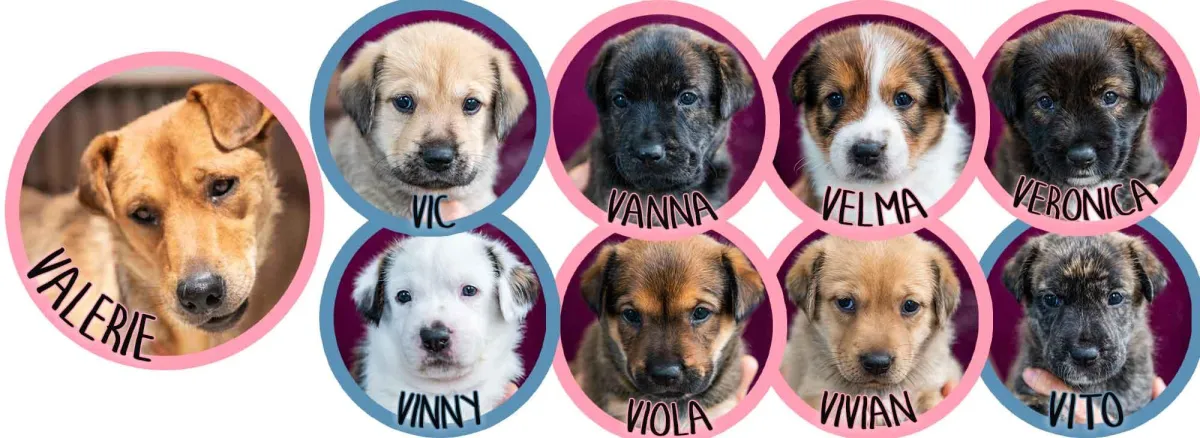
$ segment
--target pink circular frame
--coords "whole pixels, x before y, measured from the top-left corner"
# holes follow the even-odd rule
[[[730,412],[712,421],[713,428],[710,432],[697,430],[692,436],[702,438],[719,435],[741,420],[761,401],[772,381],[768,370],[777,370],[780,365],[780,353],[786,340],[786,318],[782,291],[775,275],[767,275],[768,271],[763,269],[772,266],[765,256],[747,236],[730,224],[722,222],[712,225],[711,231],[716,232],[743,251],[763,278],[772,320],[772,341],[765,364],[760,364],[760,376],[743,400]],[[559,340],[553,365],[557,377],[567,394],[586,416],[605,429],[619,436],[642,436],[627,432],[624,424],[609,415],[593,403],[582,390],[572,374],[564,355],[563,344]],[[556,279],[562,301],[566,300],[567,287],[587,255],[608,237],[621,230],[598,228],[587,235],[571,252],[557,274]],[[660,236],[646,240],[671,240],[679,237]]]
[[[917,9],[891,2],[876,0],[858,0],[839,4],[820,10],[806,18],[787,32],[771,51],[766,61],[772,72],[776,71],[788,53],[800,40],[828,22],[842,18],[860,15],[888,15],[921,27],[939,40],[964,71],[975,105],[975,122],[971,150],[964,170],[949,191],[928,209],[929,216],[901,225],[897,224],[871,227],[849,226],[823,219],[820,213],[807,206],[793,194],[768,160],[769,172],[766,182],[778,198],[805,223],[819,224],[821,229],[832,234],[850,238],[872,240],[893,237],[914,232],[941,217],[961,199],[975,177],[974,172],[983,161],[988,136],[978,134],[989,132],[989,104],[985,93],[981,95],[978,90],[986,90],[981,73],[969,51],[949,29],[931,16]]]
[[[312,148],[299,124],[279,99],[261,84],[240,70],[216,60],[197,55],[178,52],[148,52],[115,59],[92,69],[72,81],[56,94],[37,115],[25,134],[17,150],[13,167],[9,175],[5,206],[9,246],[18,274],[34,303],[55,326],[78,345],[99,356],[121,364],[147,369],[164,370],[184,369],[208,364],[235,354],[258,340],[279,322],[297,300],[312,272],[320,244],[324,218],[323,189]],[[310,205],[310,222],[305,249],[301,262],[286,292],[266,316],[243,334],[221,345],[201,352],[177,356],[150,356],[150,363],[113,353],[105,344],[85,339],[77,330],[66,325],[51,308],[49,301],[36,292],[37,285],[23,274],[30,269],[20,230],[19,201],[25,171],[37,141],[54,116],[80,93],[102,80],[120,72],[151,66],[175,66],[201,70],[221,77],[247,90],[262,102],[277,118],[293,143],[302,162],[308,186]]]
[[[701,23],[726,37],[738,52],[743,55],[763,95],[765,124],[764,142],[750,176],[734,195],[718,211],[719,220],[711,220],[696,227],[682,227],[670,230],[659,228],[640,228],[609,223],[604,211],[588,200],[569,178],[562,159],[558,152],[553,129],[547,152],[546,162],[554,180],[573,205],[581,212],[603,228],[616,229],[622,234],[637,238],[657,238],[681,237],[715,229],[716,224],[723,223],[745,206],[766,178],[775,152],[779,134],[779,110],[775,87],[770,78],[770,71],[753,44],[737,29],[723,18],[703,8],[671,0],[652,0],[619,7],[592,20],[571,38],[554,62],[548,76],[552,108],[557,98],[558,91],[568,66],[582,48],[599,34],[611,26],[630,19],[650,15],[673,15]]]
[[[779,369],[786,343],[786,336],[772,345],[770,355],[776,366],[764,370],[763,377],[769,379],[776,393],[790,408],[811,424],[827,432],[846,437],[896,437],[914,434],[939,421],[960,404],[980,377],[989,355],[993,326],[993,308],[989,288],[981,266],[963,240],[942,222],[936,220],[926,224],[926,228],[937,236],[954,254],[967,271],[978,305],[978,327],[974,352],[961,380],[946,398],[920,417],[917,422],[908,422],[898,427],[869,430],[839,428],[820,423],[820,414],[806,403],[788,386]],[[782,240],[769,261],[770,272],[775,277],[802,241],[818,228],[802,224]],[[786,316],[775,321],[780,327],[775,330],[788,333],[787,320]]]
[[[1040,3],[1023,10],[1007,21],[987,40],[976,59],[980,78],[983,70],[1005,42],[1027,24],[1049,15],[1074,10],[1091,10],[1117,16],[1139,27],[1151,35],[1172,61],[1183,85],[1188,116],[1192,120],[1200,111],[1200,94],[1195,77],[1186,57],[1176,42],[1157,22],[1133,7],[1111,0],[1060,0]],[[1034,227],[1058,234],[1077,236],[1102,234],[1128,227],[1149,216],[1171,196],[1181,183],[1192,162],[1200,137],[1200,132],[1193,123],[1189,122],[1180,154],[1168,177],[1154,194],[1161,202],[1135,214],[1102,221],[1068,221],[1032,214],[1024,209],[1012,207],[1012,196],[1002,188],[982,159],[976,161],[974,170],[984,187],[1003,208],[1020,220]],[[990,107],[982,115],[990,114]]]

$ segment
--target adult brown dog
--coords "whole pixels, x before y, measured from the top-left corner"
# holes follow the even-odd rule
[[[77,193],[50,197],[32,190],[23,190],[21,200],[21,228],[26,253],[33,264],[60,247],[80,271],[79,277],[132,311],[150,314],[157,318],[148,330],[154,338],[147,351],[155,355],[187,354],[211,348],[244,332],[270,310],[284,291],[293,272],[275,272],[275,267],[266,263],[271,254],[277,215],[284,209],[269,158],[268,130],[275,116],[247,91],[230,84],[212,83],[193,86],[184,99],[163,106],[117,130],[97,135],[83,153]],[[65,318],[78,326],[100,295],[91,293]],[[88,332],[98,340],[104,324],[91,325]],[[116,304],[101,305],[101,314]]]
[[[765,296],[764,284],[759,274],[740,250],[702,235],[681,240],[658,242],[631,240],[602,247],[595,261],[582,275],[582,295],[598,318],[587,330],[571,368],[585,394],[608,414],[625,421],[629,399],[678,403],[680,412],[686,411],[688,401],[698,401],[710,419],[725,413],[736,404],[736,391],[743,376],[739,361],[746,353],[741,337],[745,322]]]

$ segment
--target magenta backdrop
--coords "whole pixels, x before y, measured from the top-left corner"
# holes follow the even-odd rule
[[[916,232],[918,236],[937,245],[949,256],[955,273],[961,283],[961,292],[960,305],[953,317],[953,324],[955,331],[955,337],[952,347],[952,351],[956,359],[965,369],[968,365],[975,350],[976,339],[978,335],[978,304],[975,290],[961,260],[956,257],[951,249],[943,241],[930,231],[923,229]],[[811,243],[827,234],[818,230],[806,237],[788,255],[777,275],[778,281],[785,286],[784,295],[788,295],[786,288],[786,275],[793,265],[798,254]],[[795,304],[789,299],[786,304],[789,331],[797,310]]]
[[[593,263],[599,249],[608,244],[623,242],[629,238],[619,235],[612,235],[604,240],[589,252],[577,268],[566,289],[561,317],[561,341],[565,358],[569,362],[574,359],[586,328],[596,320],[596,316],[582,298],[580,286],[580,278],[585,270]],[[770,303],[769,295],[753,313],[751,318],[745,323],[746,327],[742,337],[749,354],[756,358],[759,364],[759,368],[752,386],[761,374],[766,361],[772,340],[772,326],[770,306],[777,303]],[[718,233],[710,231],[704,234],[728,245],[729,241]],[[766,275],[757,264],[755,269],[760,269],[760,275]]]
[[[816,38],[850,26],[855,26],[867,23],[879,23],[896,25],[925,38],[944,49],[944,44],[927,31],[911,23],[895,17],[880,15],[856,15],[838,19],[825,24],[805,36],[787,52],[772,77],[779,98],[781,118],[779,144],[773,162],[775,168],[786,185],[791,186],[800,176],[802,153],[800,145],[801,132],[799,126],[800,109],[791,103],[790,81],[793,73],[810,46]],[[946,54],[951,58],[956,78],[962,90],[962,96],[955,110],[956,117],[972,137],[976,136],[975,127],[975,106],[973,94],[964,71],[947,49]]]
[[[348,369],[353,369],[354,349],[365,335],[365,322],[357,310],[352,298],[354,278],[373,257],[379,254],[393,242],[410,237],[383,228],[368,239],[352,257],[338,285],[333,312],[334,332],[341,357]],[[517,350],[522,360],[525,373],[518,384],[522,383],[537,361],[545,334],[546,324],[546,310],[544,297],[540,296],[534,307],[528,314],[525,321],[525,336]],[[521,248],[500,230],[490,225],[485,225],[470,231],[503,242],[524,264],[530,264],[529,259]],[[543,284],[554,279],[538,278]]]
[[[349,63],[364,43],[380,39],[388,33],[402,26],[429,21],[439,21],[457,25],[477,33],[497,47],[508,52],[525,91],[529,99],[529,104],[504,141],[499,156],[500,169],[493,190],[498,196],[510,187],[523,168],[529,156],[536,133],[536,102],[528,70],[505,40],[486,26],[470,18],[449,12],[428,10],[412,12],[390,18],[373,27],[352,44],[343,58],[343,64]]]
[[[737,50],[726,38],[710,28],[693,20],[674,16],[650,15],[631,19],[615,24],[594,37],[584,45],[568,65],[556,94],[552,126],[557,150],[562,160],[567,160],[586,144],[596,129],[598,118],[594,104],[589,99],[586,84],[587,71],[593,63],[604,43],[613,38],[639,27],[650,24],[673,24],[689,28],[704,34]],[[733,173],[728,187],[731,198],[744,185],[760,155],[765,135],[765,108],[761,90],[755,76],[755,96],[750,106],[733,117],[727,146],[733,163]],[[747,62],[747,68],[754,74],[762,73],[753,71]],[[746,56],[739,52],[745,62]]]
[[[1170,57],[1166,57],[1168,72],[1162,94],[1153,107],[1153,114],[1151,118],[1151,128],[1156,148],[1166,162],[1174,166],[1182,150],[1187,123],[1187,108],[1181,80]],[[1050,22],[1062,15],[1071,14],[1123,22],[1128,22],[1112,15],[1094,11],[1077,10],[1057,13],[1039,19],[1025,26],[1008,40],[1014,39],[1039,26]],[[990,112],[991,128],[985,161],[990,168],[993,162],[994,151],[1006,125],[1003,117],[993,105]],[[991,84],[991,72],[995,58],[989,61],[984,77],[985,83]]]
[[[1150,305],[1150,325],[1156,339],[1155,362],[1156,373],[1168,383],[1175,377],[1185,357],[1190,340],[1191,324],[1190,314],[1192,306],[1185,279],[1178,265],[1164,246],[1146,230],[1138,226],[1132,226],[1120,231],[1126,234],[1142,238],[1163,263],[1169,274],[1167,286]],[[990,352],[993,364],[1002,381],[1006,381],[1019,347],[1019,324],[1023,316],[1023,308],[1005,286],[1003,280],[1003,267],[1029,238],[1045,234],[1045,231],[1030,228],[1016,238],[1001,254],[987,279],[992,295],[994,318],[993,338]]]

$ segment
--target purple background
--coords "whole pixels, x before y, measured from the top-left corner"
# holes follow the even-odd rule
[[[366,241],[352,257],[338,285],[333,312],[334,332],[342,359],[348,369],[353,369],[354,349],[365,334],[365,322],[357,310],[352,298],[354,278],[373,257],[379,254],[394,241],[410,237],[383,228]],[[524,369],[524,375],[517,384],[523,383],[537,361],[546,331],[546,310],[544,298],[540,295],[534,307],[527,315],[525,321],[525,335],[517,351],[521,358]],[[525,265],[530,263],[524,252],[507,235],[489,224],[471,231],[503,242]],[[554,279],[538,278],[543,283]]]
[[[564,74],[556,95],[552,127],[559,156],[565,162],[587,143],[597,128],[598,118],[595,106],[589,98],[586,83],[587,72],[597,57],[601,48],[608,40],[642,26],[650,24],[674,24],[695,30],[737,50],[726,38],[710,28],[692,20],[674,16],[650,15],[630,19],[613,25],[597,35],[584,45],[571,61]],[[734,115],[727,144],[734,168],[729,185],[730,198],[744,185],[759,157],[765,134],[765,108],[761,90],[755,77],[755,97],[747,108]],[[750,64],[745,65],[752,76],[759,72],[752,71]],[[739,52],[745,63],[747,57]]]
[[[1165,57],[1167,68],[1167,75],[1163,91],[1153,108],[1151,120],[1151,130],[1156,148],[1164,160],[1173,167],[1179,156],[1183,144],[1187,122],[1186,104],[1181,80],[1170,57]],[[1039,19],[1023,27],[1008,40],[1016,39],[1038,26],[1048,23],[1062,15],[1072,14],[1128,23],[1116,16],[1094,11],[1077,10],[1053,14]],[[993,154],[1006,125],[1003,117],[993,104],[990,113],[991,129],[985,161],[990,168],[993,162]],[[990,84],[992,77],[991,73],[996,56],[992,57],[984,74],[985,83]]]
[[[936,245],[948,255],[961,285],[960,304],[953,317],[953,324],[955,331],[955,337],[952,348],[954,356],[964,369],[967,367],[975,350],[979,324],[977,298],[969,276],[962,263],[945,243],[934,234],[926,229],[917,230],[916,235]],[[818,230],[804,239],[787,257],[777,275],[778,281],[785,286],[785,297],[787,293],[786,288],[787,283],[786,279],[787,273],[794,264],[796,258],[801,251],[811,243],[827,234]],[[786,304],[789,332],[797,310],[795,304],[789,299]]]
[[[909,22],[894,17],[882,15],[856,15],[838,19],[825,24],[805,36],[787,52],[772,77],[779,98],[781,118],[779,144],[774,159],[774,166],[784,183],[790,187],[800,178],[801,170],[797,163],[801,162],[802,152],[800,144],[801,132],[798,124],[801,108],[792,105],[790,84],[793,73],[810,46],[817,38],[847,27],[870,23],[881,23],[899,26],[944,48],[944,44],[927,31]],[[955,109],[956,117],[973,139],[975,133],[975,105],[972,92],[965,73],[950,51],[946,50],[961,90],[961,98]]]
[[[484,25],[470,18],[449,12],[429,10],[412,12],[387,19],[369,30],[353,43],[342,60],[342,65],[348,65],[364,43],[380,39],[388,33],[402,26],[429,21],[438,21],[457,25],[480,35],[497,47],[508,52],[516,72],[528,97],[529,104],[505,139],[499,155],[500,170],[493,190],[498,196],[508,189],[520,173],[528,158],[536,133],[536,100],[527,69],[508,43],[496,33]],[[327,125],[341,115],[340,102],[336,97],[336,90],[331,90],[331,98],[339,108],[335,115],[327,111],[326,120]]]
[[[1178,266],[1168,250],[1152,235],[1141,227],[1133,226],[1120,231],[1125,234],[1142,238],[1163,263],[1169,274],[1167,286],[1150,305],[1150,325],[1156,339],[1155,358],[1156,373],[1169,384],[1175,376],[1183,362],[1190,341],[1191,325],[1190,312],[1191,302],[1185,279]],[[1019,348],[1019,324],[1023,316],[1023,308],[1005,286],[1003,280],[1003,267],[1029,238],[1047,233],[1034,228],[1029,228],[1018,236],[1001,254],[988,277],[988,284],[992,294],[994,317],[994,330],[990,353],[993,364],[1002,381],[1006,381]]]
[[[574,359],[586,328],[596,320],[596,316],[582,298],[580,287],[580,279],[583,273],[593,262],[600,248],[607,244],[623,242],[629,238],[619,235],[612,235],[604,240],[589,252],[578,267],[567,286],[563,304],[561,323],[561,341],[565,358],[568,362]],[[757,359],[759,367],[753,386],[765,365],[772,340],[772,326],[770,306],[777,303],[771,303],[768,296],[755,310],[746,322],[742,337],[748,353]],[[704,234],[728,245],[729,241],[719,234],[710,231]],[[760,266],[755,265],[761,275],[765,275]]]

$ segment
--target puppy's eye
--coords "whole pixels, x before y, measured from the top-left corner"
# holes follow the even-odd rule
[[[921,308],[920,304],[913,300],[906,300],[901,307],[902,314],[906,316],[910,316],[916,314]]]
[[[856,304],[855,300],[852,298],[838,298],[835,303],[839,309],[845,312],[852,312],[855,310]]]
[[[1041,297],[1042,304],[1046,307],[1051,309],[1060,307],[1062,305],[1062,301],[1061,297],[1055,294],[1046,294]]]
[[[1037,99],[1037,106],[1043,110],[1047,111],[1051,110],[1055,108],[1055,101],[1048,96],[1042,96]]]
[[[142,206],[137,208],[132,212],[130,214],[130,218],[136,222],[143,225],[156,225],[158,221],[158,215],[148,207]]]
[[[628,107],[629,103],[628,99],[622,94],[618,94],[612,97],[612,104],[618,108],[624,108]]]
[[[474,98],[466,98],[463,103],[463,112],[469,115],[472,115],[478,112],[482,106],[482,103],[478,99]]]
[[[402,290],[397,293],[395,300],[401,304],[406,304],[412,300],[411,293],[407,290]]]
[[[478,289],[472,285],[466,285],[462,287],[461,292],[463,296],[470,297],[474,296],[478,293]]]
[[[1120,96],[1116,92],[1112,91],[1106,91],[1102,97],[1102,101],[1105,106],[1112,106],[1116,104],[1119,100]]]
[[[908,94],[904,92],[899,92],[894,97],[894,104],[901,109],[910,107],[913,103],[913,98]]]
[[[695,104],[698,100],[698,95],[692,92],[683,92],[679,97],[679,102],[681,105],[688,106]]]
[[[826,97],[826,103],[829,108],[833,110],[838,110],[844,106],[844,96],[840,93],[835,92]]]
[[[416,102],[411,96],[407,95],[401,95],[401,96],[394,98],[392,102],[394,106],[399,112],[407,114],[411,113],[415,110],[416,106]]]
[[[705,321],[709,319],[712,315],[712,311],[704,307],[696,307],[691,314],[691,318],[693,323],[700,323]]]
[[[1108,298],[1108,304],[1111,306],[1115,306],[1124,303],[1125,299],[1124,295],[1118,292],[1111,292]]]
[[[237,178],[219,178],[214,180],[209,184],[208,196],[211,198],[221,198],[232,192],[236,186],[238,181]]]
[[[628,323],[633,325],[637,325],[641,324],[642,320],[640,313],[635,310],[631,309],[626,309],[621,312],[622,318]]]

